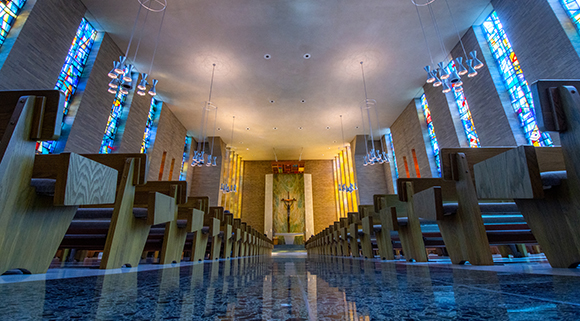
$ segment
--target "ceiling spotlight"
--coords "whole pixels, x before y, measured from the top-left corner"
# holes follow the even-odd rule
[[[356,126],[355,129],[359,129],[359,126]]]
[[[275,130],[277,130],[277,127],[272,128]]]
[[[331,128],[328,126],[325,128],[328,130]]]
[[[302,128],[304,127],[299,127],[300,130],[304,129]]]
[[[310,59],[311,55],[308,53],[307,53],[303,55],[304,59]]]
[[[246,130],[250,130],[249,126],[248,128],[247,126]]]
[[[273,104],[275,101],[273,100],[268,101]]]
[[[220,131],[221,131],[221,128],[218,127],[217,130]]]
[[[271,59],[271,55],[270,54],[266,54],[265,53],[264,58],[268,60],[269,59]]]
[[[305,103],[305,100],[303,99],[302,98],[301,103]]]

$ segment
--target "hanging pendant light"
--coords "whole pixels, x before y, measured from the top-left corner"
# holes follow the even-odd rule
[[[435,77],[435,81],[433,82],[433,86],[436,87],[438,87],[442,85],[442,84],[441,80],[437,77],[437,74],[438,70],[436,70],[432,72],[433,74],[434,79]]]
[[[213,143],[215,139],[215,131],[217,119],[217,106],[213,105],[211,101],[215,71],[216,64],[213,64],[212,74],[210,83],[209,96],[208,101],[203,102],[201,122],[201,127],[199,141],[197,151],[194,152],[194,156],[192,162],[192,166],[196,166],[200,167],[206,164],[206,166],[217,166],[217,157],[213,157]],[[212,143],[210,153],[208,156],[207,163],[205,160],[205,145],[208,129],[208,122],[210,111],[214,111],[214,134],[212,139]],[[153,88],[155,87],[157,80],[153,79]]]
[[[484,66],[483,62],[480,61],[477,57],[477,51],[475,50],[470,52],[470,56],[472,57],[473,61],[473,68],[476,70],[480,69]]]
[[[474,68],[473,65],[473,61],[472,59],[468,59],[466,62],[468,66],[468,77],[471,78],[475,77],[478,73]]]
[[[427,83],[431,83],[435,82],[436,78],[432,73],[431,71],[431,67],[428,65],[424,68],[427,73],[428,77],[426,81]]]
[[[451,91],[451,87],[449,85],[447,81],[443,81],[443,88],[442,92],[445,94],[450,92]]]
[[[468,72],[464,65],[463,64],[463,58],[461,57],[457,57],[455,60],[455,64],[457,72],[458,75],[461,76],[466,75]]]
[[[379,162],[380,158],[381,152],[375,148],[375,144],[373,130],[372,118],[375,118],[377,123],[375,129],[381,131],[379,120],[376,100],[368,98],[364,70],[363,62],[361,60],[361,70],[365,95],[365,100],[360,104],[362,122],[363,128],[363,132],[365,132],[365,124],[368,120],[369,132],[368,136],[365,133],[365,143],[366,155],[364,159],[363,166],[373,165]],[[368,138],[370,135],[371,145],[371,149],[369,152],[368,145]],[[374,109],[375,115],[371,116],[371,109]],[[366,113],[366,119],[365,121],[365,111]]]
[[[152,86],[149,91],[148,94],[154,97],[155,96],[157,95],[156,90],[156,86],[158,82],[158,80],[157,79],[153,79],[152,82]]]
[[[233,192],[233,193],[237,192],[237,186],[234,181],[235,179],[235,173],[230,173],[233,172],[229,169],[224,180],[226,183],[221,184],[221,191],[225,194]],[[226,153],[226,157],[231,167],[235,161],[235,157],[236,157],[233,146],[234,128],[235,120],[235,116],[233,116],[232,121],[231,142],[230,146],[226,147],[227,152]],[[232,182],[230,185],[230,180]],[[231,162],[230,160],[231,157]]]
[[[127,59],[135,33],[139,19],[141,10],[143,7],[147,10],[140,32],[139,39],[132,62],[135,62],[137,57],[142,37],[144,33],[144,29],[149,12],[163,12],[161,19],[153,53],[149,70],[150,75],[158,46],[167,5],[167,0],[157,0],[153,1],[145,0],[139,0],[139,9],[136,16],[127,48],[124,56],[120,56],[119,61],[113,63],[114,67],[108,74],[108,77],[119,80],[118,83],[122,84],[124,89],[118,89],[123,94],[127,94],[133,88],[132,79],[132,74],[136,68],[131,64],[127,64]],[[148,84],[147,79],[147,74],[143,73],[136,92],[139,96],[144,96],[147,91],[146,87]],[[157,80],[153,80],[153,87],[148,91],[149,95],[154,96],[157,94],[155,85],[157,84]],[[116,91],[112,91],[110,86],[108,92],[115,94],[118,92]]]

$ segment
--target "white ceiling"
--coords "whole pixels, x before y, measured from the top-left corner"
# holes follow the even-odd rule
[[[208,99],[212,63],[217,63],[212,101],[218,107],[217,126],[222,129],[215,133],[231,145],[232,116],[236,117],[233,145],[245,160],[274,160],[273,147],[280,159],[298,159],[303,146],[302,159],[332,159],[342,143],[339,114],[343,115],[345,138],[349,142],[356,134],[363,134],[359,105],[364,98],[360,61],[364,61],[368,96],[377,101],[381,128],[388,128],[412,99],[420,94],[425,78],[423,68],[429,60],[415,7],[410,0],[195,0],[167,0],[168,5],[152,75],[159,80],[158,95],[196,138],[199,134],[202,103]],[[123,51],[127,46],[139,6],[138,0],[82,0],[89,10],[88,17],[97,28],[108,32]],[[476,21],[489,4],[489,0],[448,0],[461,34]],[[141,46],[135,63],[139,71],[148,72],[161,15],[149,13]],[[457,38],[444,0],[436,0],[433,7],[447,50],[457,43]],[[427,8],[420,9],[436,62],[440,61],[443,57]],[[133,57],[140,28],[138,26],[129,57]],[[270,54],[272,59],[264,60],[264,54]],[[307,53],[311,55],[310,60],[302,57]],[[141,22],[146,13],[141,10]]]

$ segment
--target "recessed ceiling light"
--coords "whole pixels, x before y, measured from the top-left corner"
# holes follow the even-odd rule
[[[246,130],[250,130],[249,126],[248,128],[247,126]]]
[[[222,129],[218,127],[217,130],[220,131]]]
[[[354,127],[357,129],[360,127],[358,126]]]
[[[273,104],[275,101],[273,100],[268,101]]]
[[[265,54],[264,57],[266,59],[270,59],[271,57],[271,55],[269,54]]]
[[[303,99],[302,98],[301,103],[305,103],[305,100]]]
[[[248,150],[249,150],[249,148],[245,149]]]
[[[303,55],[304,59],[310,59],[311,55],[308,53],[307,53]]]
[[[277,130],[277,127],[272,128],[275,130]]]
[[[243,142],[240,142],[240,144],[243,144]]]
[[[325,128],[328,130],[331,128],[328,126]]]
[[[304,127],[299,127],[300,130],[304,129],[302,128]]]
[[[335,141],[334,139],[333,143],[337,143],[336,139]]]

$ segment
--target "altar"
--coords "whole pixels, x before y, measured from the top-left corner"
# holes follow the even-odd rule
[[[287,173],[265,174],[265,196],[264,229],[266,236],[271,239],[278,236],[284,237],[285,244],[294,244],[295,237],[300,235],[304,236],[303,240],[308,240],[314,233],[313,207],[312,186],[312,175],[302,173]]]

